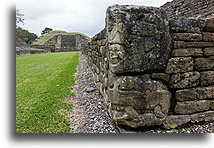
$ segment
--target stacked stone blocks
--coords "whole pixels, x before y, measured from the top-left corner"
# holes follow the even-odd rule
[[[196,122],[208,121],[212,122],[214,114],[213,110],[214,88],[213,84],[214,82],[214,36],[214,32],[213,28],[207,29],[211,24],[207,23],[214,19],[204,20],[198,20],[186,19],[189,23],[189,29],[182,28],[183,24],[178,20],[171,20],[170,29],[171,27],[172,37],[174,42],[172,54],[172,58],[170,58],[167,66],[166,73],[170,75],[171,78],[169,82],[169,86],[175,91],[176,105],[173,113],[177,115],[171,115],[166,118],[164,125],[167,129],[173,124],[178,126],[185,124],[189,122],[195,123]],[[179,23],[180,27],[176,29],[175,24],[176,24],[177,28]],[[196,27],[195,24],[202,24]]]
[[[214,88],[213,83],[214,73],[213,69],[214,63],[213,59],[214,37],[213,19],[202,20],[196,19],[168,19],[164,10],[160,8],[129,5],[112,5],[107,10],[106,25],[104,29],[92,38],[87,49],[81,50],[87,59],[89,67],[92,71],[94,75],[95,81],[105,99],[112,117],[120,128],[135,128],[162,126],[165,128],[177,127],[192,123],[205,122],[213,122],[213,108],[214,96],[213,92]]]

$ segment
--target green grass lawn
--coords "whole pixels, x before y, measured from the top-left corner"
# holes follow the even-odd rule
[[[64,102],[64,100],[70,96],[74,95],[71,91],[70,85],[71,86],[75,84],[74,75],[76,68],[78,64],[78,52],[64,52],[60,53],[51,53],[21,56],[16,57],[16,132],[19,133],[70,133],[70,123],[64,116],[59,113],[59,110],[71,111],[72,105]]]

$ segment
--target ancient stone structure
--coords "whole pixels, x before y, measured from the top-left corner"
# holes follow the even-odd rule
[[[172,2],[168,2],[162,6],[160,7],[164,8],[167,11],[168,17],[173,18],[177,18],[182,17],[186,18],[191,17],[204,18],[208,18],[214,17],[214,0],[173,0]]]
[[[27,47],[28,45],[25,41],[20,38],[16,37],[16,47]]]
[[[213,18],[204,20],[200,19],[168,19],[165,10],[161,8],[149,7],[130,5],[114,5],[107,8],[106,19],[106,25],[104,29],[92,38],[88,48],[83,48],[82,53],[86,56],[89,67],[93,73],[96,83],[105,99],[112,117],[119,128],[135,128],[161,126],[165,128],[176,127],[191,123],[204,122],[212,122],[214,117],[213,105],[214,101],[214,70],[214,54],[213,50],[214,46],[214,31]]]
[[[30,55],[33,54],[47,53],[49,51],[42,49],[38,49],[27,47],[16,47],[16,56]]]
[[[16,56],[21,56],[23,55],[36,54],[49,52],[47,50],[41,49],[30,48],[30,45],[26,43],[26,42],[19,38],[16,38]]]
[[[86,48],[87,44],[88,44],[89,38],[79,34],[69,35],[64,35],[58,34],[60,35],[55,35],[55,36],[44,43],[44,45],[31,45],[32,49],[33,48],[45,49],[51,52],[61,52],[74,51],[78,51],[83,49]]]

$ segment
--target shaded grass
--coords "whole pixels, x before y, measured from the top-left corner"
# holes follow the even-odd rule
[[[71,86],[75,84],[74,75],[76,71],[76,67],[78,64],[78,52],[67,52],[65,53],[53,53],[41,54],[33,55],[21,56],[16,57],[16,132],[19,133],[66,133],[70,132],[70,123],[63,116],[58,113],[60,109],[68,110],[70,111],[73,105],[63,102],[64,99],[74,95],[71,91],[70,85]]]

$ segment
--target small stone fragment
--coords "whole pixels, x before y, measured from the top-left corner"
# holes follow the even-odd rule
[[[92,92],[96,89],[93,87],[88,87],[84,90],[87,92]]]
[[[185,124],[189,122],[190,120],[190,116],[188,115],[171,115],[167,117],[166,117],[165,121],[163,123],[163,127],[167,129],[169,129],[173,127],[174,128]]]

